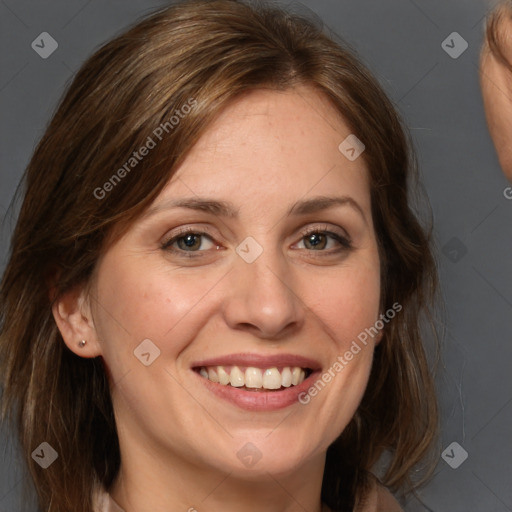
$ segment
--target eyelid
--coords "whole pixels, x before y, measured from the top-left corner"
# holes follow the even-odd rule
[[[300,232],[301,236],[306,236],[310,234],[319,232],[321,233],[332,234],[345,239],[351,244],[352,240],[349,234],[343,229],[337,226],[336,227],[326,224],[320,226],[316,225],[312,226],[309,226],[301,231]],[[338,229],[341,232],[337,232]]]
[[[303,241],[303,239],[311,234],[317,233],[322,234],[334,240],[338,243],[338,247],[327,250],[321,250],[317,251],[305,249],[309,253],[316,253],[314,257],[331,256],[353,249],[353,246],[351,238],[346,231],[338,226],[334,227],[324,223],[323,225],[309,225],[299,231],[300,237],[294,245]],[[189,234],[192,234],[208,238],[218,250],[222,247],[213,235],[209,232],[208,228],[187,225],[176,228],[172,234],[167,237],[160,243],[161,249],[175,254],[180,257],[188,258],[201,257],[211,252],[212,248],[204,250],[188,251],[172,247],[177,240]],[[343,233],[337,232],[342,230]]]
[[[192,234],[205,235],[209,237],[216,242],[213,234],[206,228],[202,226],[195,227],[188,225],[186,226],[182,226],[175,229],[169,234],[166,234],[163,238],[161,244],[164,246],[175,239],[188,234]]]
[[[336,242],[337,247],[324,250],[305,250],[308,255],[316,258],[340,256],[354,249],[354,246],[351,238],[346,231],[341,229],[338,227],[332,229],[327,224],[322,226],[311,226],[301,231],[301,238],[297,243],[301,243],[308,235],[318,233],[332,239]],[[343,231],[343,233],[337,232],[339,231]]]

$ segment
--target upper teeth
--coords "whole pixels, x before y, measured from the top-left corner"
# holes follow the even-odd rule
[[[305,378],[305,370],[299,367],[284,367],[281,372],[277,367],[262,370],[261,368],[251,367],[241,368],[237,366],[230,367],[218,366],[200,368],[200,375],[214,382],[235,387],[240,387],[245,386],[248,388],[278,389],[282,387],[288,387],[302,383]]]

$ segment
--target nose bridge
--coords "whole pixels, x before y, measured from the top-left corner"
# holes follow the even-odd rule
[[[264,244],[256,246],[254,239],[242,242],[238,248],[239,258],[235,259],[231,280],[232,291],[229,295],[226,306],[226,319],[232,328],[251,328],[259,337],[278,337],[293,326],[297,327],[302,322],[302,311],[301,302],[297,296],[293,274],[286,259],[277,246],[269,242],[270,237],[266,237]]]

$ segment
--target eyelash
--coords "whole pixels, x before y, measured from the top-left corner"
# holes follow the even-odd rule
[[[204,251],[186,251],[171,247],[174,243],[190,234],[201,236],[205,236],[210,239],[213,243],[216,243],[212,236],[208,232],[196,230],[189,228],[184,228],[179,230],[173,237],[164,242],[161,246],[163,250],[174,253],[187,258],[201,257]],[[301,232],[301,240],[313,234],[321,234],[332,238],[338,242],[340,246],[334,250],[323,250],[317,251],[305,249],[311,252],[317,252],[324,253],[324,255],[330,255],[349,250],[353,248],[351,240],[347,237],[328,230],[327,227],[320,229],[317,227],[312,227]]]

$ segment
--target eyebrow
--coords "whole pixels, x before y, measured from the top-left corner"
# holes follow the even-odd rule
[[[148,217],[165,210],[177,208],[184,208],[208,213],[218,216],[229,218],[237,218],[239,214],[239,208],[236,208],[231,202],[197,198],[184,198],[161,203],[150,208],[143,217]],[[348,206],[360,214],[365,222],[367,222],[365,214],[360,205],[350,196],[318,196],[298,201],[289,209],[286,215],[305,215],[329,209],[338,206]]]

